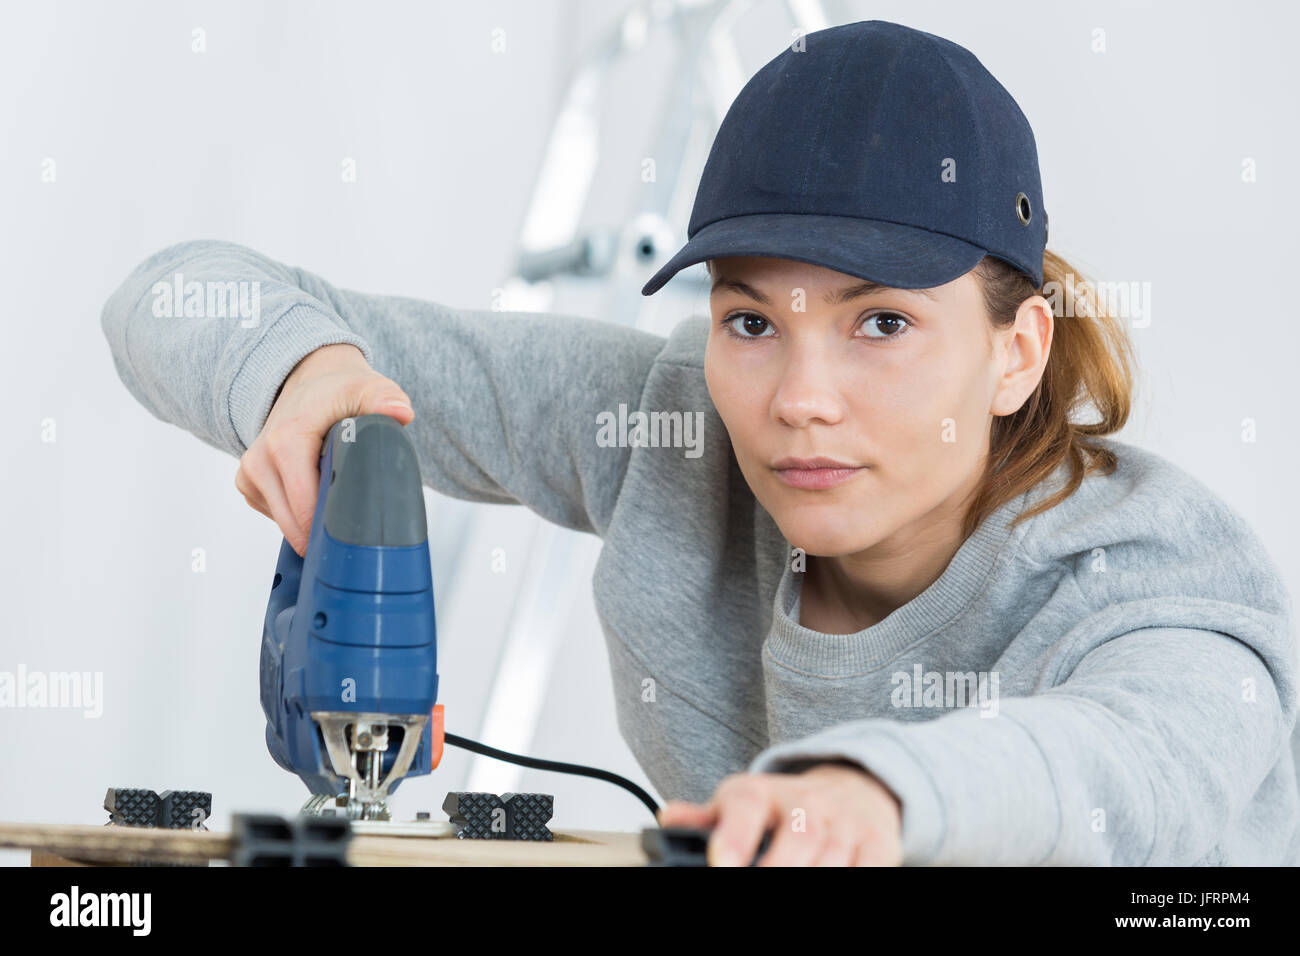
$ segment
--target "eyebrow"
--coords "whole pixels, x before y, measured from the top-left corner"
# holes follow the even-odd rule
[[[842,304],[856,298],[887,290],[923,295],[937,302],[935,294],[930,289],[899,289],[869,281],[864,281],[831,293],[824,297],[824,301],[832,305]],[[742,281],[719,276],[712,284],[711,292],[724,288],[737,292],[768,306],[772,305],[771,300],[761,291]]]

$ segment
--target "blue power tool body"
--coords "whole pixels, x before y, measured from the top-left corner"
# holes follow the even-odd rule
[[[403,426],[390,416],[374,414],[339,420],[328,432],[321,453],[319,490],[305,558],[300,558],[285,539],[282,543],[265,616],[260,667],[260,689],[269,751],[279,765],[301,777],[321,807],[327,799],[356,819],[387,819],[386,797],[408,776],[428,774],[439,762],[443,746],[442,706],[437,704],[436,625],[427,525],[418,459]]]

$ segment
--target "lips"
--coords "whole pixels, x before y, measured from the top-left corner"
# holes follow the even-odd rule
[[[819,457],[803,459],[792,457],[786,457],[773,464],[776,470],[794,469],[821,469],[825,468],[838,469],[860,467],[853,464],[825,457]]]
[[[779,478],[790,487],[808,490],[820,490],[837,486],[855,477],[865,470],[865,466],[859,466],[824,457],[801,459],[788,456],[775,463],[773,467]]]

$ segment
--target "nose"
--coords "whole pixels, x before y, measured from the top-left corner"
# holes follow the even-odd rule
[[[828,356],[816,348],[802,346],[789,351],[772,401],[771,412],[776,420],[793,427],[805,427],[814,422],[833,426],[844,418],[846,405]]]

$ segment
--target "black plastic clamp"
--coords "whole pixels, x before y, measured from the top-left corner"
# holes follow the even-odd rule
[[[273,814],[235,813],[232,818],[233,847],[230,860],[231,866],[290,867],[348,867],[347,850],[353,833],[347,817],[303,815],[289,819]]]
[[[553,795],[537,793],[507,793],[500,796],[484,792],[448,792],[442,806],[460,839],[497,839],[535,841],[552,841],[554,836],[547,826],[553,815]]]
[[[212,795],[206,792],[192,791],[165,791],[159,794],[151,790],[135,788],[108,788],[103,806],[110,814],[110,824],[114,825],[174,829],[207,829],[205,824],[211,813]]]

